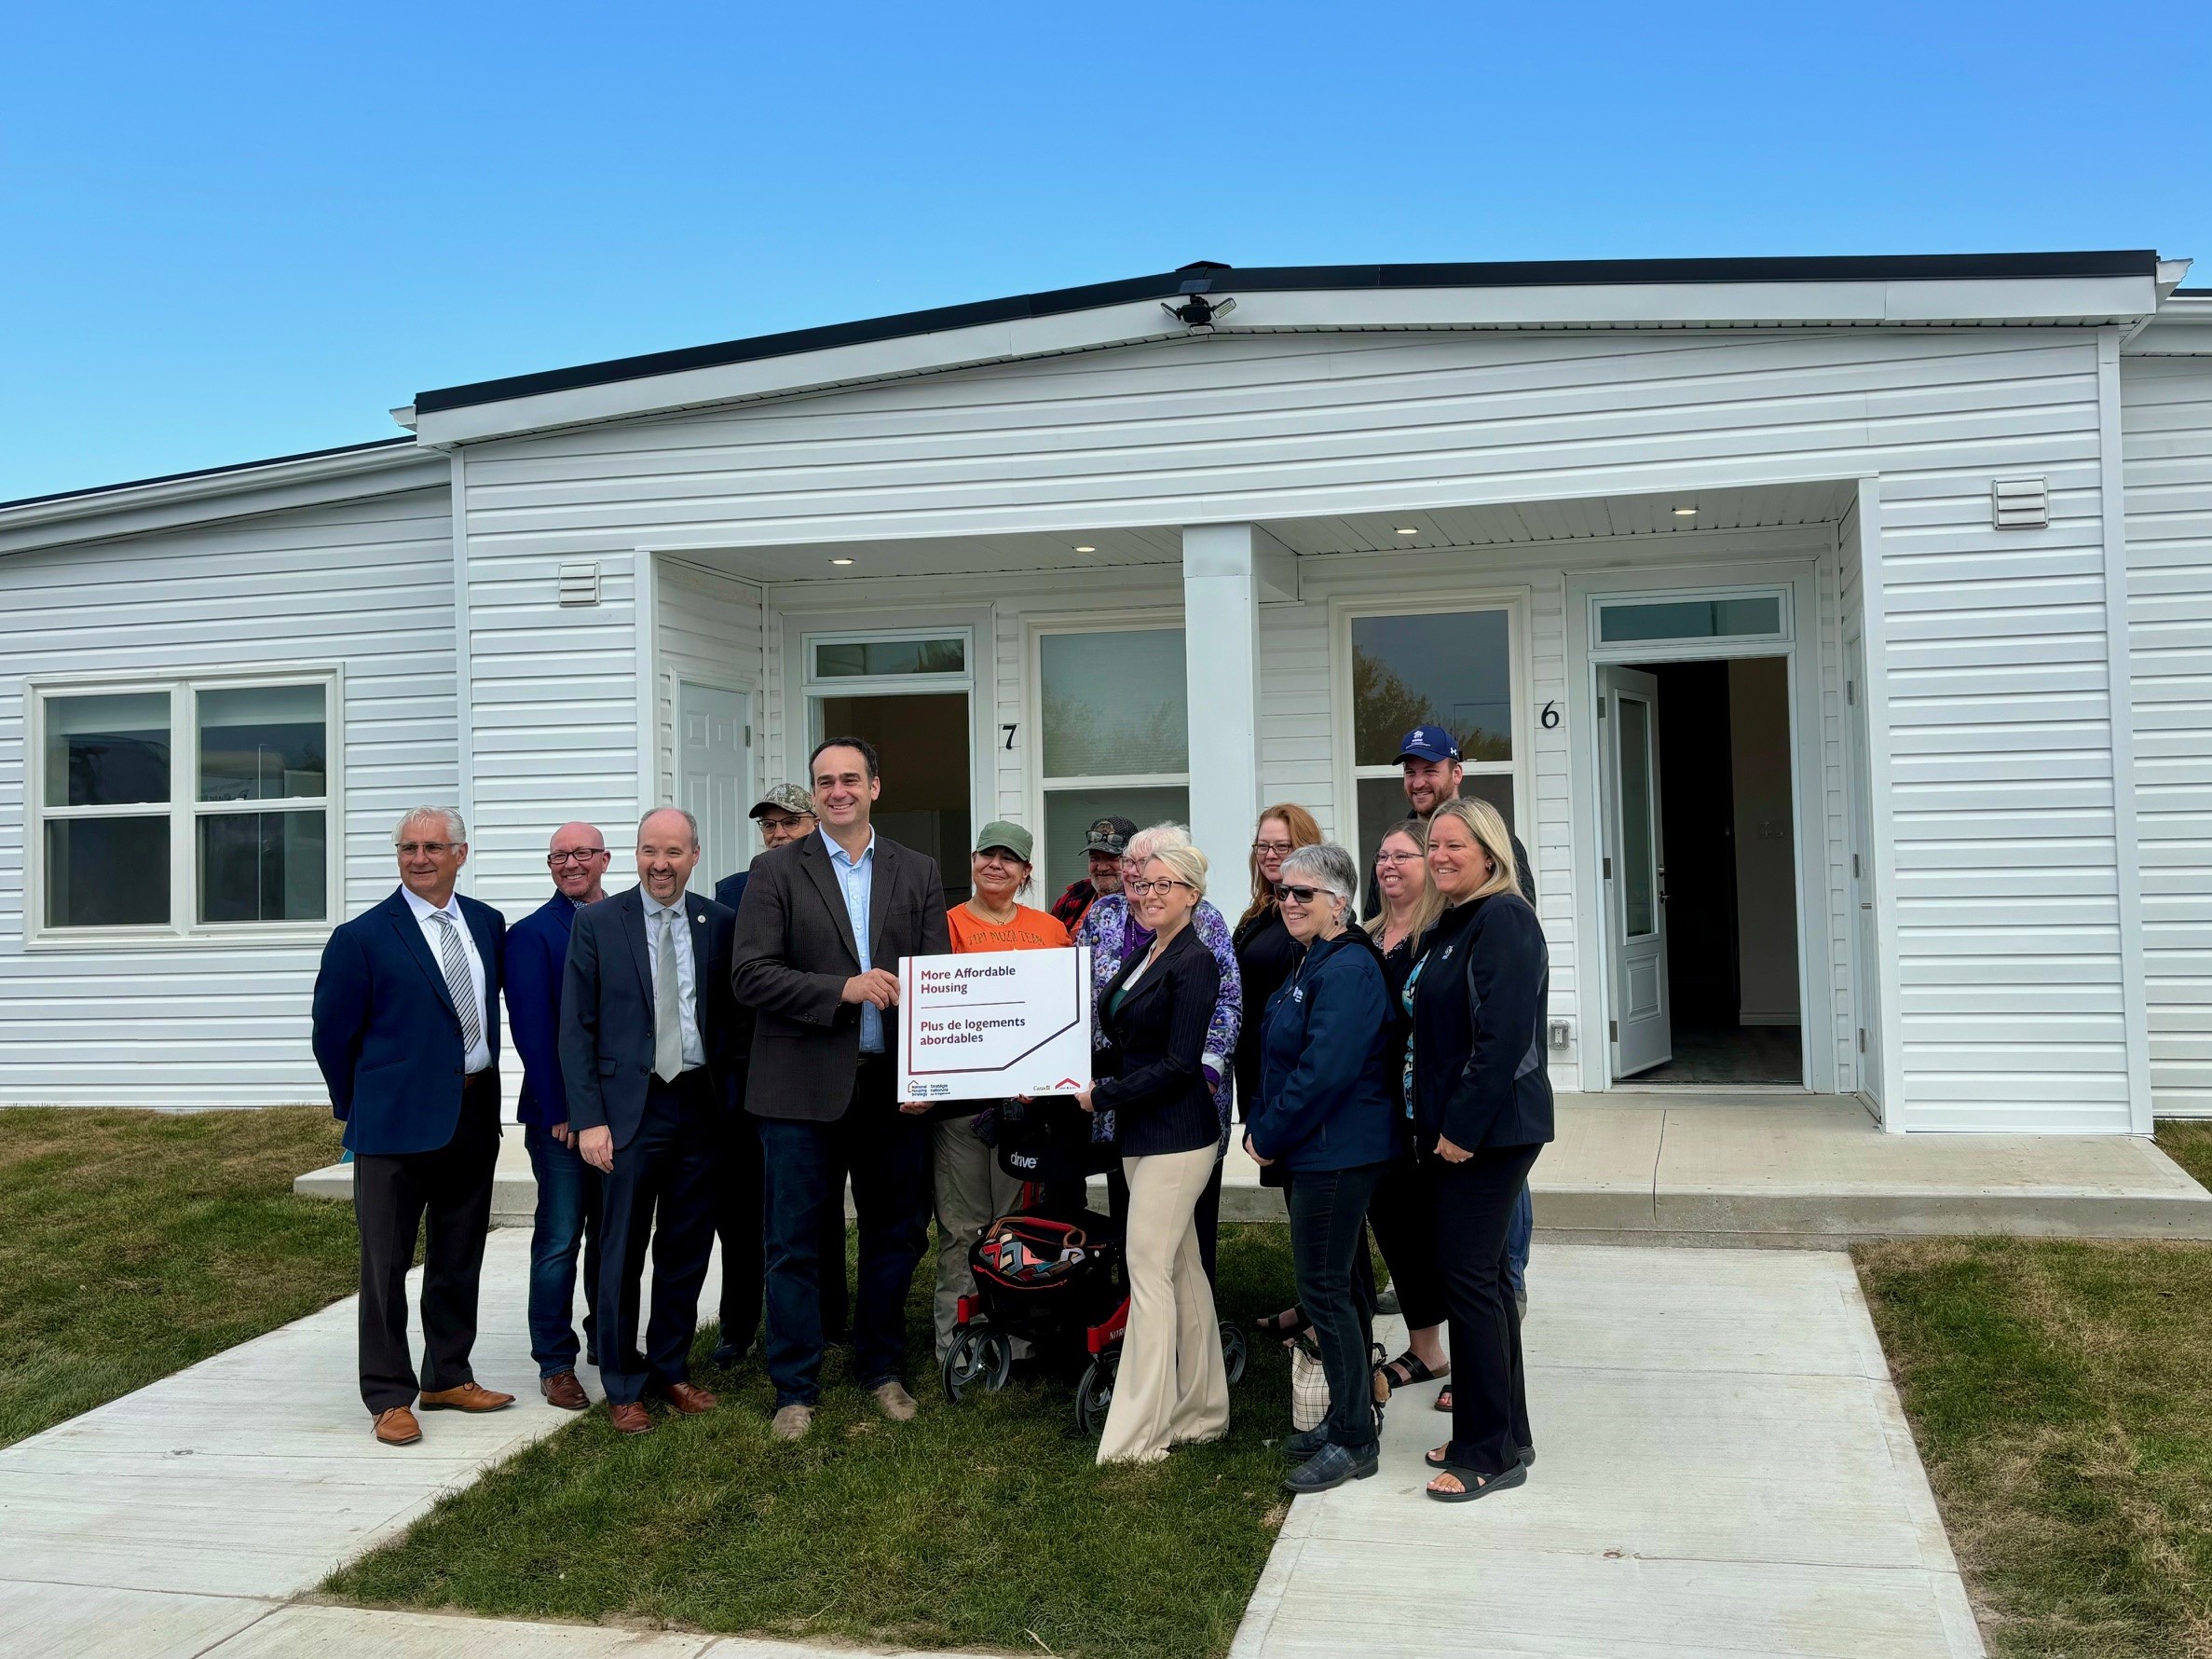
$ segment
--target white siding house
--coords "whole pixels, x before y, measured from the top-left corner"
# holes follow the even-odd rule
[[[885,813],[950,854],[990,816],[1031,823],[1049,884],[1071,873],[1083,825],[1107,810],[1191,821],[1234,915],[1257,811],[1289,800],[1364,847],[1398,812],[1394,736],[1416,708],[1462,733],[1472,792],[1499,802],[1532,852],[1551,956],[1554,1082],[1592,1093],[1686,1080],[1860,1095],[1886,1128],[2145,1132],[2153,1112],[2212,1110],[2212,306],[2151,254],[1186,272],[419,395],[406,441],[354,463],[347,500],[266,507],[268,468],[225,475],[222,515],[166,526],[127,519],[129,492],[0,508],[0,584],[12,631],[0,692],[1,901],[0,1019],[40,1034],[0,1063],[0,1100],[313,1099],[303,1026],[317,922],[267,922],[205,936],[180,906],[170,937],[79,938],[18,901],[26,834],[23,709],[80,679],[318,664],[340,679],[346,912],[384,891],[391,810],[445,795],[471,816],[472,891],[518,914],[540,899],[546,832],[578,816],[615,830],[656,800],[704,808],[711,879],[749,857],[744,798],[800,772],[815,737],[860,728],[887,747]],[[1757,694],[1776,717],[1729,727],[1727,697]],[[184,979],[207,1010],[142,1006]],[[177,879],[192,875],[181,781]],[[1193,294],[1235,314],[1170,316]]]

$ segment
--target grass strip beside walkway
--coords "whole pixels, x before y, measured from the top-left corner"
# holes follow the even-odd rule
[[[22,1438],[329,1304],[356,1287],[355,1233],[349,1207],[294,1197],[293,1177],[337,1158],[340,1128],[322,1108],[274,1108],[188,1114],[112,1109],[13,1108],[0,1111],[0,1446]]]
[[[1854,1252],[1877,1327],[1991,1652],[2004,1659],[2118,1659],[2212,1654],[2212,1244],[1999,1239],[1893,1240]],[[2161,1125],[2159,1144],[2202,1181],[2212,1175],[2212,1124]]]
[[[728,1372],[699,1365],[697,1378],[723,1394],[723,1408],[695,1420],[660,1417],[654,1434],[628,1440],[612,1433],[600,1408],[445,1501],[401,1541],[338,1573],[328,1589],[376,1605],[463,1609],[497,1616],[666,1623],[709,1630],[922,1647],[977,1646],[1083,1659],[1196,1659],[1225,1653],[1287,1508],[1277,1440],[1288,1429],[1287,1358],[1277,1345],[1260,1342],[1234,1399],[1231,1436],[1142,1469],[1095,1467],[1095,1442],[1076,1433],[1068,1385],[1019,1378],[1002,1393],[946,1403],[918,1340],[912,1364],[921,1416],[894,1427],[843,1378],[841,1350],[831,1354],[822,1412],[809,1439],[793,1447],[769,1436],[772,1392],[756,1361]],[[1222,1313],[1241,1320],[1293,1299],[1286,1227],[1254,1225],[1222,1229]],[[934,1257],[925,1261],[909,1305],[911,1331],[925,1336]]]

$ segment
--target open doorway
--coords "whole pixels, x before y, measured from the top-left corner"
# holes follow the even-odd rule
[[[814,700],[815,741],[833,735],[861,736],[877,749],[881,766],[881,791],[871,816],[876,829],[889,839],[935,858],[941,871],[948,905],[963,902],[969,895],[971,817],[970,720],[966,692],[820,696]]]
[[[1805,1076],[1798,967],[1798,906],[1787,657],[1774,656],[1603,666],[1607,898],[1614,959],[1610,1032],[1614,1078],[1638,1084],[1800,1085]]]

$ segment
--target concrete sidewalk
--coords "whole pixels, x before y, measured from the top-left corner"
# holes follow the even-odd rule
[[[1422,1452],[1449,1439],[1448,1419],[1431,1410],[1436,1384],[1401,1392],[1386,1416],[1383,1473],[1327,1494],[1296,1500],[1233,1648],[1231,1659],[1324,1659],[1359,1652],[1433,1659],[1547,1655],[1618,1659],[1966,1659],[1985,1650],[1848,1256],[1836,1253],[1539,1245],[1531,1267],[1530,1400],[1539,1458],[1526,1486],[1460,1506],[1427,1500]]]

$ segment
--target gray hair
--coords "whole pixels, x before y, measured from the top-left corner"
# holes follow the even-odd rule
[[[1302,876],[1318,887],[1335,896],[1340,900],[1340,912],[1348,908],[1358,890],[1359,872],[1351,855],[1342,846],[1332,843],[1322,843],[1296,848],[1283,857],[1278,880],[1286,884]]]
[[[639,837],[643,835],[645,826],[652,816],[664,813],[673,812],[681,816],[689,827],[691,844],[695,849],[701,844],[698,821],[691,812],[680,806],[670,804],[652,808],[640,816],[638,830]]]
[[[1185,826],[1171,822],[1166,822],[1138,830],[1129,838],[1125,856],[1140,865],[1165,849],[1175,847],[1187,847],[1193,844],[1189,830]]]
[[[421,819],[433,818],[441,820],[448,842],[464,845],[468,839],[466,824],[461,814],[454,808],[435,805],[423,805],[409,809],[394,828],[392,841],[395,848],[404,841],[407,825]]]

